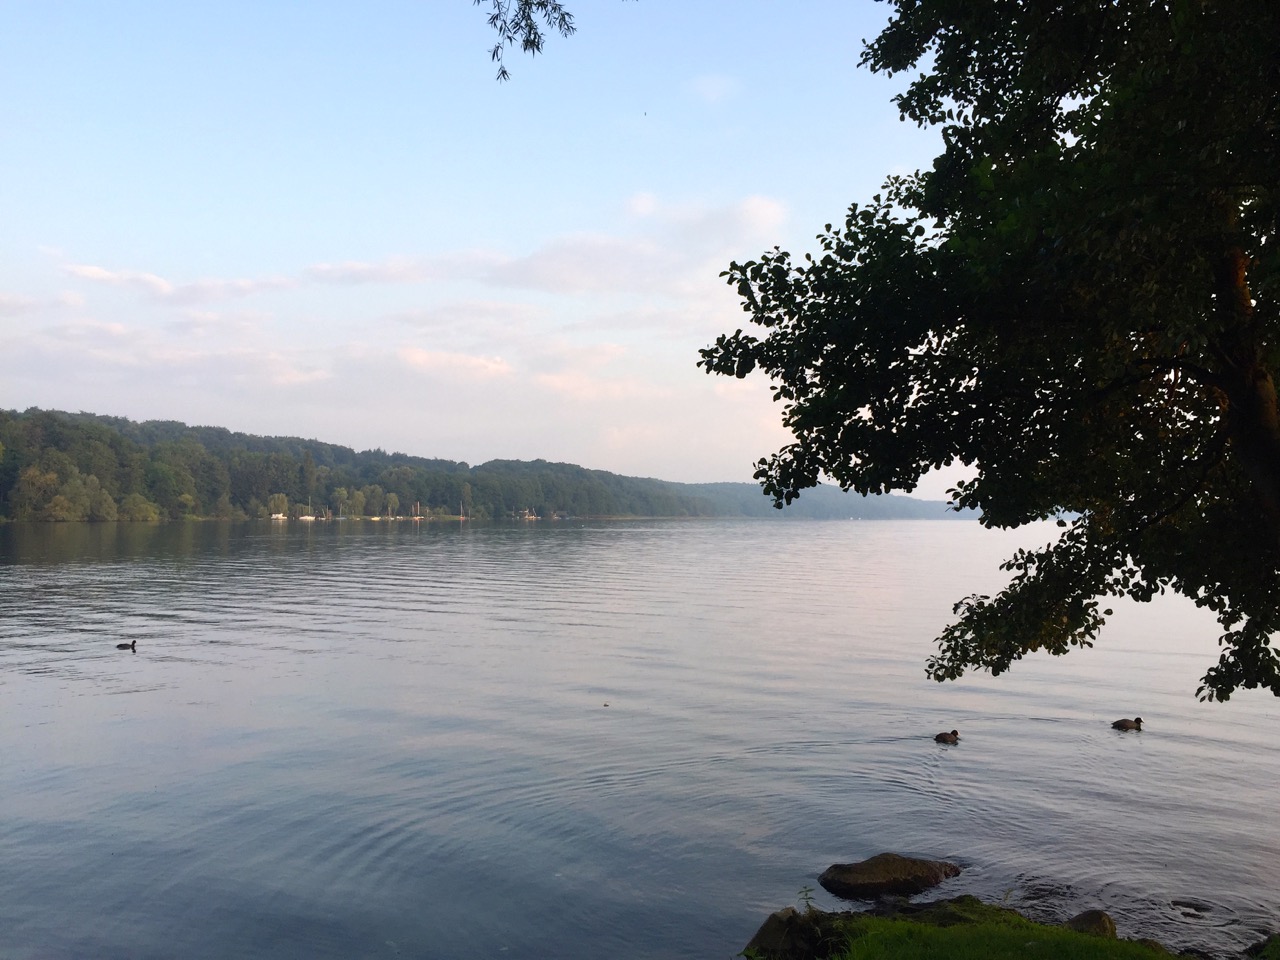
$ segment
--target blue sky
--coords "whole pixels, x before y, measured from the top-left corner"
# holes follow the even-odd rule
[[[856,68],[862,42],[886,22],[888,8],[870,0],[692,2],[688,0],[570,0],[578,35],[550,39],[543,57],[509,54],[510,82],[495,82],[485,10],[468,1],[175,3],[0,0],[0,407],[84,410],[143,419],[162,418],[466,461],[544,457],[622,473],[685,481],[750,480],[753,462],[787,441],[765,380],[710,378],[695,366],[698,349],[746,320],[719,271],[775,245],[805,251],[823,225],[874,194],[885,176],[929,165],[937,136],[900,121],[890,99],[903,83]]]

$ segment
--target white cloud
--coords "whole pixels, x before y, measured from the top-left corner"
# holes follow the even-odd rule
[[[320,263],[307,268],[306,272],[309,277],[319,282],[339,284],[392,283],[418,283],[430,278],[432,274],[428,264],[423,260],[407,257],[395,257],[380,263],[373,263],[357,261],[346,261],[339,263]]]
[[[158,300],[179,303],[199,303],[251,296],[262,291],[296,286],[296,282],[290,278],[279,276],[256,279],[205,279],[183,284],[175,284],[153,273],[142,271],[113,271],[99,266],[86,264],[72,264],[65,267],[66,272],[78,278],[111,286],[140,289]]]
[[[158,297],[165,297],[173,292],[173,285],[156,275],[151,273],[130,271],[110,271],[94,265],[78,265],[72,264],[65,267],[68,273],[79,278],[115,286],[132,286],[141,288]]]
[[[599,374],[593,375],[577,369],[556,373],[536,374],[533,380],[537,385],[565,399],[578,403],[598,403],[605,400],[614,401],[635,399],[659,395],[665,392],[638,378],[620,378]]]
[[[247,279],[222,280],[218,279],[203,280],[177,286],[168,298],[174,301],[184,303],[198,303],[246,297],[265,291],[282,289],[297,286],[296,281],[291,278],[278,276],[253,280]]]
[[[782,203],[774,199],[754,194],[737,204],[737,209],[744,225],[757,234],[771,233],[780,228],[787,218],[787,207]]]
[[[679,264],[673,253],[650,240],[627,238],[602,234],[591,234],[555,239],[527,256],[513,259],[488,271],[486,279],[501,285],[568,294],[634,292],[654,292]]]
[[[308,277],[325,283],[416,283],[432,280],[464,280],[555,294],[629,294],[682,296],[699,287],[718,282],[718,274],[731,258],[753,255],[757,244],[773,237],[789,215],[785,204],[764,196],[750,196],[737,203],[715,207],[666,205],[653,193],[637,193],[623,205],[637,229],[629,233],[596,231],[551,238],[526,255],[512,256],[489,251],[470,251],[429,258],[399,257],[376,263],[356,261],[315,265],[307,270]]]
[[[14,316],[32,311],[36,306],[36,301],[29,298],[11,295],[0,294],[0,316]]]
[[[439,351],[432,351],[405,345],[396,352],[403,363],[414,369],[448,374],[466,379],[486,379],[505,376],[511,373],[511,365],[499,357],[486,357]]]
[[[659,205],[656,195],[650,192],[642,192],[634,195],[628,199],[626,206],[629,213],[634,216],[643,218],[653,215]]]
[[[262,362],[270,382],[278,386],[289,387],[329,380],[332,375],[328,370],[314,365],[302,365],[295,359],[279,353],[268,355]]]
[[[273,319],[271,314],[252,311],[237,311],[229,314],[216,311],[188,308],[183,310],[179,317],[166,323],[166,328],[181,336],[201,338],[214,336],[225,338],[241,334],[249,334],[261,329]]]
[[[69,346],[79,343],[90,342],[117,341],[123,340],[129,333],[129,329],[125,324],[118,322],[106,322],[88,318],[47,328],[38,335]]]
[[[388,317],[393,321],[419,328],[440,331],[457,330],[466,332],[485,331],[497,334],[547,319],[548,313],[546,308],[522,302],[495,300],[471,300],[450,302],[433,307],[398,312]]]
[[[692,289],[718,282],[718,273],[734,256],[749,256],[760,239],[774,236],[788,215],[786,205],[765,196],[752,196],[734,204],[716,207],[664,205],[652,194],[637,194],[627,201],[626,208],[641,224],[636,234],[599,233],[581,234],[552,239],[530,254],[491,267],[485,278],[496,283],[557,293],[625,293],[687,295]]]
[[[735,203],[713,207],[694,205],[658,206],[655,216],[666,224],[664,235],[671,243],[685,250],[740,253],[747,244],[754,245],[775,240],[790,213],[783,202],[761,195],[751,195]]]
[[[487,251],[461,251],[443,256],[395,256],[379,262],[351,260],[334,263],[320,263],[308,267],[305,272],[308,278],[317,282],[346,285],[373,284],[413,284],[436,280],[465,279],[477,277],[493,265],[503,262],[505,258],[498,254]]]

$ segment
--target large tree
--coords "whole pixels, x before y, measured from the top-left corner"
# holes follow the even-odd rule
[[[1170,589],[1213,611],[1222,625],[1220,661],[1204,675],[1201,697],[1226,700],[1236,689],[1263,686],[1280,696],[1280,661],[1269,640],[1280,628],[1280,416],[1276,399],[1280,101],[1280,1],[1261,0],[892,0],[893,20],[864,50],[861,63],[876,72],[920,71],[897,101],[905,119],[940,127],[945,148],[928,171],[888,181],[882,193],[818,235],[818,250],[797,259],[777,248],[727,271],[757,332],[726,335],[701,353],[707,372],[743,377],[758,369],[770,378],[794,442],[758,464],[757,479],[782,504],[825,477],[863,493],[910,491],[930,468],[967,463],[973,476],[953,490],[953,502],[995,528],[1057,518],[1060,539],[1044,549],[1018,552],[1006,565],[1013,579],[999,595],[964,598],[927,669],[939,681],[979,667],[998,675],[1031,650],[1057,654],[1093,642],[1113,595],[1145,600]]]

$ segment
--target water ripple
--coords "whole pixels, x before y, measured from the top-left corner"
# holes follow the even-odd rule
[[[1009,675],[940,686],[923,679],[922,664],[954,598],[998,584],[997,562],[1013,541],[966,524],[696,523],[470,526],[372,524],[0,527],[0,734],[7,812],[0,820],[0,921],[14,956],[256,957],[437,956],[696,957],[733,954],[769,909],[791,900],[825,865],[891,849],[956,859],[967,868],[945,891],[978,893],[1054,921],[1098,905],[1116,917],[1122,933],[1223,954],[1280,925],[1276,875],[1280,834],[1267,815],[1280,760],[1268,737],[1280,711],[1260,697],[1205,709],[1190,693],[1212,650],[1193,609],[1159,602],[1066,661],[1030,658]],[[1148,720],[1141,735],[1111,731],[1109,720],[1138,712]],[[934,732],[959,728],[956,747],[934,744]],[[562,918],[553,942],[544,917]]]

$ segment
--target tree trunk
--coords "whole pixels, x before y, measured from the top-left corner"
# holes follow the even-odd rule
[[[1274,541],[1280,545],[1280,410],[1274,378],[1263,362],[1262,332],[1257,329],[1252,297],[1247,282],[1248,257],[1240,247],[1231,247],[1222,257],[1215,272],[1215,300],[1227,346],[1225,353],[1230,368],[1227,372],[1228,425],[1233,449],[1249,477]]]

